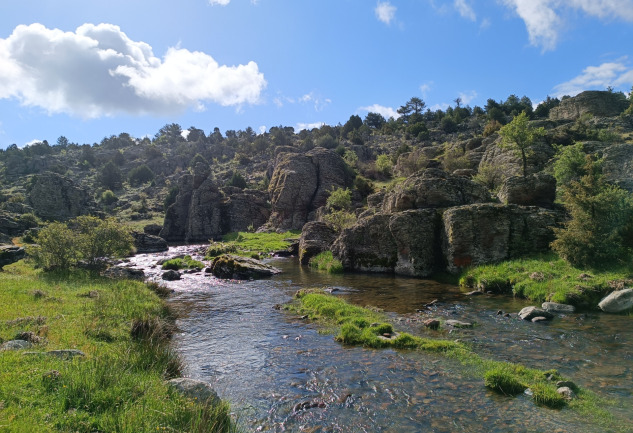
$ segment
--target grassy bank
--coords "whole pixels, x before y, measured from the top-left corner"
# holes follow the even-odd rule
[[[603,297],[612,290],[627,287],[633,284],[633,268],[624,266],[614,267],[608,270],[589,270],[577,269],[566,262],[553,253],[538,256],[507,261],[497,264],[474,267],[463,272],[458,282],[461,286],[480,290],[507,293],[539,302],[547,301],[571,304],[584,308],[594,308]]]
[[[173,330],[173,320],[166,305],[149,286],[139,282],[107,280],[81,272],[61,274],[42,273],[20,262],[6,267],[0,274],[0,338],[5,341],[26,335],[36,344],[27,350],[41,354],[24,355],[25,350],[0,352],[0,430],[8,432],[54,432],[58,431],[87,432],[155,432],[159,431],[224,432],[235,430],[226,403],[211,407],[183,397],[165,384],[165,379],[179,376],[181,367],[179,360],[170,350],[168,342]],[[81,350],[87,356],[64,359],[42,355],[46,350],[73,349]]]
[[[616,425],[613,418],[605,408],[605,403],[599,399],[591,392],[572,385],[577,397],[569,402],[556,392],[556,382],[566,380],[554,370],[544,371],[525,367],[517,364],[486,359],[479,356],[463,343],[448,340],[424,338],[395,330],[384,315],[372,309],[352,305],[337,297],[318,291],[306,290],[298,292],[296,301],[286,307],[301,315],[305,315],[336,335],[335,339],[345,344],[376,348],[392,347],[398,349],[418,350],[440,354],[457,360],[469,370],[480,376],[485,386],[503,394],[512,395],[520,394],[529,388],[535,404],[555,409],[568,408],[591,418],[596,423],[612,431],[627,431]]]
[[[276,251],[286,250],[291,244],[290,239],[298,239],[300,235],[300,231],[290,231],[282,233],[259,233],[239,232],[231,233],[224,235],[221,242],[212,242],[208,248],[206,256],[208,260],[220,255],[227,253],[256,258],[263,255],[267,255]]]

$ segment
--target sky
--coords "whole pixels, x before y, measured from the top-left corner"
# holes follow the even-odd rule
[[[164,0],[0,0],[0,148],[46,140],[53,145],[61,135],[76,144],[98,143],[104,138],[124,132],[138,138],[153,137],[164,124],[177,123],[185,130],[193,126],[208,133],[218,126],[221,132],[251,128],[260,133],[274,126],[292,126],[297,131],[326,124],[344,124],[351,116],[377,112],[388,118],[411,97],[421,97],[432,110],[454,106],[458,97],[463,104],[485,106],[487,99],[504,100],[510,95],[528,96],[535,105],[549,96],[574,95],[584,90],[604,90],[608,87],[629,93],[633,85],[633,0],[184,0],[179,2]]]

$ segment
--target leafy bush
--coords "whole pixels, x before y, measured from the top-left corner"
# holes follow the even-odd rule
[[[343,210],[336,211],[331,211],[328,215],[323,216],[323,220],[328,223],[335,227],[339,231],[351,227],[356,223],[357,219],[356,215],[350,212]]]
[[[58,269],[63,270],[67,270],[72,266],[76,264],[79,254],[76,244],[76,240],[75,233],[67,227],[65,223],[55,222],[39,231],[37,238],[38,245],[27,247],[28,254],[35,262],[39,266],[47,270],[53,270]]]
[[[103,186],[109,189],[117,189],[121,187],[123,177],[119,168],[113,161],[110,161],[104,165],[100,171],[98,179]]]
[[[118,201],[118,197],[110,190],[105,190],[101,195],[100,200],[103,204],[108,205],[110,205]]]
[[[464,169],[471,168],[470,162],[464,150],[459,147],[454,147],[445,151],[441,158],[442,168],[446,171],[450,173],[458,169]]]
[[[501,129],[502,125],[498,120],[492,119],[485,126],[483,132],[483,137],[487,137],[491,135]]]
[[[131,185],[136,186],[140,185],[144,183],[152,181],[155,177],[154,173],[147,165],[143,164],[143,165],[137,167],[131,170],[128,174],[128,180]]]
[[[573,180],[579,180],[582,176],[587,174],[585,170],[586,163],[585,158],[586,154],[583,150],[583,146],[580,142],[571,146],[559,147],[553,166],[553,174],[557,181],[557,186],[566,186]]]
[[[316,146],[318,147],[322,147],[328,149],[333,149],[337,147],[338,146],[338,142],[332,135],[328,134],[327,134],[320,137],[316,140]]]
[[[245,178],[244,178],[242,174],[236,171],[237,172],[234,172],[232,176],[228,182],[227,185],[236,187],[241,189],[245,189],[247,186],[247,182]]]
[[[331,191],[329,196],[326,202],[326,208],[334,210],[348,210],[351,206],[351,191],[346,188],[336,188]]]
[[[507,177],[507,171],[505,166],[482,162],[479,167],[478,172],[473,178],[473,181],[486,186],[491,191],[495,193],[498,191]]]
[[[377,170],[381,173],[386,176],[390,176],[393,168],[393,163],[387,154],[382,154],[377,157],[375,164]]]

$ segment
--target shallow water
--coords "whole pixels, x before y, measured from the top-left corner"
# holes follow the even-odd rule
[[[337,294],[356,304],[377,306],[392,316],[397,328],[420,334],[468,341],[481,356],[521,363],[526,366],[545,369],[555,368],[573,381],[617,402],[611,412],[627,426],[633,418],[633,347],[633,317],[592,313],[561,316],[548,323],[532,323],[501,315],[498,311],[517,313],[527,302],[499,296],[466,297],[455,287],[425,280],[370,274],[350,274],[334,276],[299,266],[295,259],[274,259],[270,262],[284,271],[272,279],[245,282],[223,281],[202,273],[184,275],[182,280],[168,283],[175,291],[169,301],[180,313],[178,324],[181,331],[173,342],[187,365],[186,375],[210,382],[221,397],[230,401],[236,416],[246,431],[331,432],[602,432],[569,410],[556,411],[535,406],[527,396],[507,397],[487,391],[480,377],[471,374],[455,361],[424,353],[345,347],[334,341],[332,335],[320,334],[316,327],[274,306],[289,302],[296,290],[307,287],[334,287]],[[449,318],[475,322],[477,326],[468,330],[430,331],[422,326],[422,320],[432,317]],[[195,251],[195,247],[177,247],[164,254],[138,255],[132,261],[158,279],[161,270],[150,267],[160,258]],[[434,300],[438,301],[430,308],[424,306]]]

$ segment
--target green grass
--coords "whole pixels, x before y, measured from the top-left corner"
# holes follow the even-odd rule
[[[605,294],[620,286],[624,287],[633,283],[633,267],[622,267],[605,270],[586,270],[575,268],[553,253],[533,257],[517,259],[496,264],[479,266],[467,270],[462,273],[459,282],[461,286],[494,292],[509,293],[538,302],[548,301],[561,303],[565,303],[587,308],[594,308]]]
[[[324,251],[315,256],[310,259],[309,264],[311,267],[331,273],[343,273],[343,267],[341,262],[333,257],[332,251]]]
[[[165,379],[180,375],[181,363],[169,346],[169,338],[173,330],[173,319],[165,303],[146,285],[140,282],[107,280],[82,272],[59,274],[49,274],[34,270],[22,262],[6,267],[0,275],[0,338],[5,341],[12,339],[20,332],[31,332],[43,339],[29,351],[41,352],[58,349],[80,349],[87,357],[64,360],[49,356],[23,355],[22,351],[0,352],[0,432],[57,432],[61,431],[84,432],[155,432],[159,431],[218,432],[235,431],[226,403],[211,407],[186,398],[172,390],[165,384]]]
[[[162,270],[173,270],[198,268],[201,269],[205,267],[204,263],[193,259],[190,255],[187,255],[183,258],[176,258],[165,261],[162,266]]]
[[[222,242],[212,242],[209,247],[206,255],[208,259],[227,253],[251,257],[266,255],[276,251],[283,250],[289,247],[290,243],[287,239],[297,239],[300,235],[300,231],[289,231],[282,233],[260,233],[238,232],[230,233],[223,236]]]
[[[596,423],[614,431],[619,430],[611,414],[605,409],[606,403],[589,391],[577,388],[577,398],[569,403],[556,393],[555,381],[564,380],[555,370],[544,371],[530,368],[517,364],[487,359],[481,357],[465,344],[449,340],[425,338],[394,330],[393,326],[381,312],[351,304],[335,296],[326,294],[319,290],[302,290],[297,293],[295,302],[287,305],[285,309],[294,310],[299,314],[304,315],[336,334],[336,340],[344,344],[376,348],[389,348],[417,350],[435,353],[458,360],[467,369],[482,377],[486,386],[494,391],[509,395],[516,395],[528,388],[532,391],[533,399],[536,404],[555,409],[566,407],[595,419]],[[385,334],[392,338],[379,338]]]

